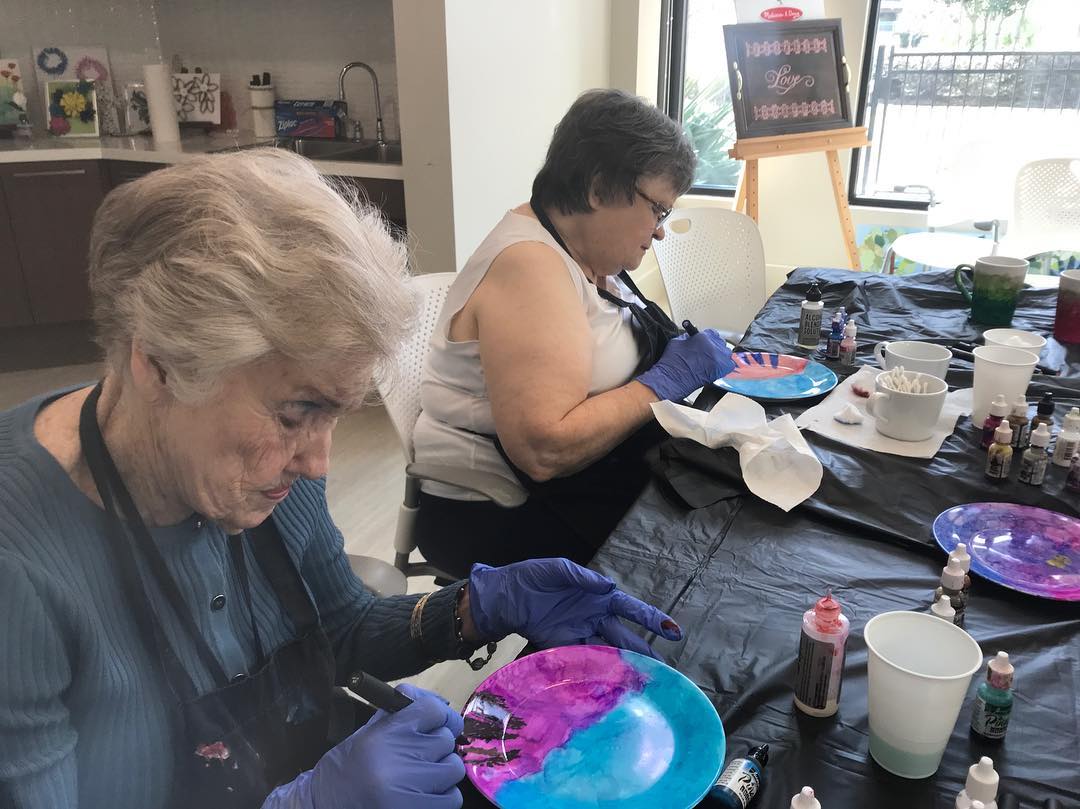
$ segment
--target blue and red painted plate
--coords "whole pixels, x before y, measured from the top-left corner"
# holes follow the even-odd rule
[[[803,357],[766,352],[736,352],[731,356],[737,365],[734,370],[714,383],[719,387],[758,400],[787,401],[811,398],[824,394],[836,386],[838,377],[832,370],[821,364]]]
[[[478,687],[464,708],[465,738],[459,747],[469,777],[483,795],[503,809],[599,809],[603,807],[642,809],[693,807],[705,796],[721,772],[725,753],[725,734],[715,708],[699,688],[685,676],[661,662],[633,652],[602,646],[567,646],[542,651],[514,661],[492,674]]]

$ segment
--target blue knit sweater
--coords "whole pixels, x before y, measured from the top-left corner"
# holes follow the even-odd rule
[[[33,421],[42,406],[65,391],[39,397],[0,415],[0,806],[40,809],[164,806],[171,787],[174,729],[167,707],[170,695],[142,644],[106,546],[106,514],[80,491],[33,435]],[[351,572],[340,535],[329,515],[323,482],[297,481],[288,498],[276,507],[273,518],[310,591],[337,656],[339,682],[358,666],[385,679],[401,678],[457,653],[453,619],[454,586],[436,592],[424,607],[423,644],[409,638],[408,622],[416,595],[376,599]],[[228,674],[248,672],[256,657],[248,611],[229,562],[224,532],[215,524],[194,518],[151,532],[197,623]],[[291,624],[256,563],[248,558],[252,603],[263,643],[271,650],[291,639]],[[201,692],[214,686],[168,609],[160,611],[165,631]],[[211,600],[221,593],[227,597],[224,609],[211,610]]]

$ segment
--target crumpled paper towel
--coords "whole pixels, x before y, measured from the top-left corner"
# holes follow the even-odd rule
[[[787,512],[814,494],[820,485],[822,474],[822,465],[803,437],[791,416],[786,414],[769,422],[762,406],[747,397],[729,392],[708,412],[665,401],[653,403],[652,408],[657,421],[672,436],[689,438],[711,448],[731,446],[737,449],[744,481],[752,493]]]

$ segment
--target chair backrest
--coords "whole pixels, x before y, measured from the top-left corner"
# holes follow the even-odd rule
[[[690,319],[699,328],[710,327],[727,332],[742,333],[765,303],[765,264],[762,242],[756,223],[746,215],[721,208],[680,208],[675,211],[665,225],[665,239],[653,243],[675,322]]]
[[[1045,241],[1049,249],[1073,247],[1080,233],[1080,159],[1054,158],[1030,162],[1021,167],[1017,175],[1014,202],[1014,219],[1009,233],[1011,237]]]
[[[415,329],[397,355],[385,379],[376,380],[376,385],[403,447],[406,458],[410,463],[413,459],[412,434],[421,411],[420,390],[423,370],[430,347],[430,341],[449,288],[458,275],[452,272],[417,275],[413,280],[422,297]]]

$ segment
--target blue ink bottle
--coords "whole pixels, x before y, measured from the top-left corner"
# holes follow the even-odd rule
[[[762,778],[762,771],[768,760],[768,744],[763,744],[750,749],[746,757],[736,758],[730,761],[709,793],[713,804],[728,809],[747,809],[759,790]]]
[[[971,728],[974,733],[990,741],[1000,741],[1006,734],[1013,704],[1012,688],[1014,676],[1014,669],[1006,652],[1000,651],[989,661],[986,680],[978,688],[972,715]]]
[[[839,309],[834,315],[831,322],[831,329],[826,348],[826,358],[831,359],[839,359],[840,355],[840,344],[843,339],[844,321]]]

